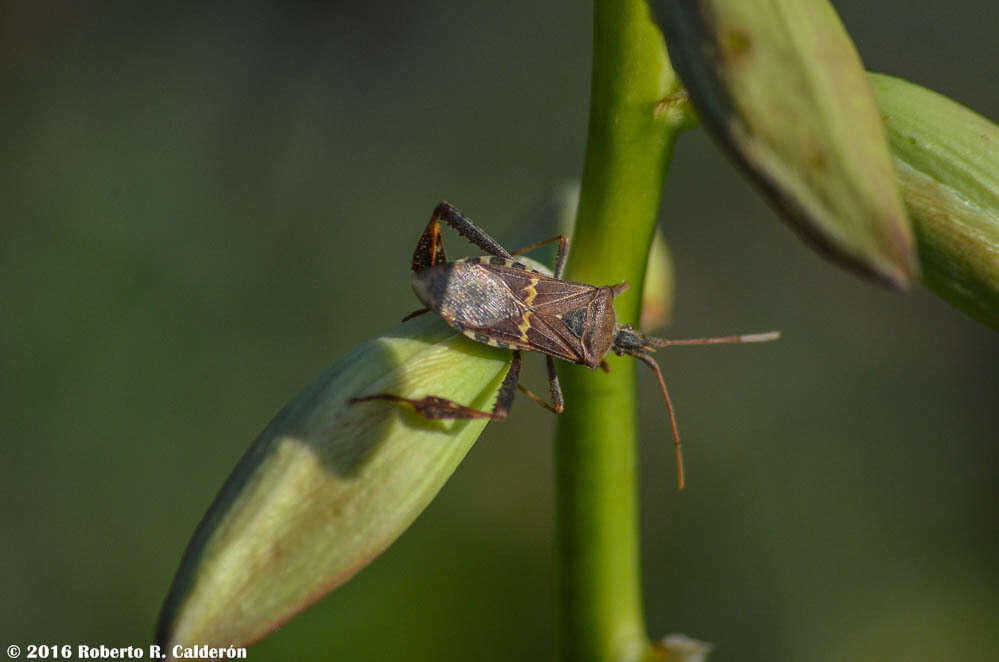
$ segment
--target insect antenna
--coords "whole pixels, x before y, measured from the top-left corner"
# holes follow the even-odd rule
[[[654,371],[663,395],[671,424],[674,443],[675,460],[677,467],[677,490],[682,491],[685,487],[685,472],[682,449],[674,409],[660,368],[650,354],[635,352],[630,354],[647,365]]]
[[[706,338],[682,339],[665,339],[647,336],[643,336],[643,340],[649,345],[655,347],[661,347],[683,345],[697,345],[716,344],[762,342],[774,341],[780,337],[780,331],[765,332],[767,333],[734,335],[730,336]]]
[[[677,467],[678,490],[683,490],[685,486],[685,471],[682,450],[675,413],[660,367],[651,355],[655,348],[679,345],[699,345],[772,341],[779,338],[781,332],[775,331],[765,333],[736,335],[720,337],[673,340],[646,336],[632,328],[630,324],[618,325],[616,327],[612,349],[617,355],[631,355],[647,365],[655,372],[668,412],[672,429]]]

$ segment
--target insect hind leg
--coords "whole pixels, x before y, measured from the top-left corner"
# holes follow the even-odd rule
[[[497,257],[506,258],[513,257],[507,250],[483,230],[477,226],[461,212],[448,202],[442,202],[435,208],[432,220],[437,219],[442,220],[453,228],[460,234],[472,243],[485,251],[489,254]]]
[[[522,360],[519,352],[514,352],[511,366],[500,387],[496,402],[491,412],[478,410],[439,396],[427,396],[417,399],[412,399],[387,393],[382,393],[352,398],[348,401],[350,405],[377,400],[382,400],[410,405],[419,414],[429,420],[452,419],[481,419],[504,420],[508,416],[519,380]]]
[[[364,402],[382,400],[410,405],[419,414],[429,420],[452,419],[468,419],[497,418],[494,414],[464,406],[447,399],[436,396],[427,396],[417,399],[411,399],[387,393],[382,393],[352,398],[348,401],[353,405]]]

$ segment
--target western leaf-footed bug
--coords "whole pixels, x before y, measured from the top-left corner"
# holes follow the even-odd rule
[[[477,410],[434,395],[412,400],[384,392],[350,399],[351,404],[374,400],[407,403],[427,419],[507,418],[517,388],[547,409],[557,414],[565,408],[553,358],[609,371],[605,358],[609,352],[635,357],[654,371],[667,407],[673,434],[679,490],[685,487],[685,472],[675,412],[659,366],[652,357],[655,348],[668,346],[772,341],[779,337],[779,332],[681,340],[671,340],[648,336],[616,320],[613,300],[629,287],[626,281],[613,285],[598,286],[562,280],[569,241],[563,234],[509,252],[449,203],[439,203],[419,240],[412,259],[412,288],[425,307],[404,319],[430,311],[438,313],[447,324],[475,341],[513,351],[513,359],[491,412]],[[537,351],[546,355],[552,405],[519,384],[522,351]],[[446,223],[489,255],[450,261],[446,260],[440,222]],[[553,276],[548,276],[513,258],[518,255],[555,241],[559,243]]]

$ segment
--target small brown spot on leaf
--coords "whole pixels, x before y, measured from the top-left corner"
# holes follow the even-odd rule
[[[816,150],[809,156],[808,160],[809,168],[817,172],[822,172],[826,170],[827,160],[824,152],[820,150]]]
[[[724,35],[723,51],[730,57],[735,58],[744,57],[751,47],[751,40],[750,36],[747,32],[740,30],[730,30]]]

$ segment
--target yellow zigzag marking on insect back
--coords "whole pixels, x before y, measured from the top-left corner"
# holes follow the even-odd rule
[[[524,293],[524,302],[530,307],[537,295],[536,285],[539,283],[539,279],[531,279],[529,284],[523,289]]]
[[[520,337],[525,343],[529,341],[526,331],[531,327],[530,318],[532,314],[531,312],[525,312],[522,317],[521,322],[517,325],[520,332]]]

